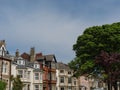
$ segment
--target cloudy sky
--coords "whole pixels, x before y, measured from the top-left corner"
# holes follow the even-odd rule
[[[55,54],[57,61],[61,61],[65,63],[67,63],[71,61],[75,56],[74,52],[72,49],[73,44],[76,43],[77,37],[82,34],[86,27],[87,28],[91,26],[98,25],[109,24],[120,21],[120,0],[0,0],[0,40],[6,40],[7,46],[8,51],[12,54],[14,54],[17,48],[21,53],[23,52],[27,52],[29,53],[31,47],[35,47],[36,52],[41,52],[44,54]]]

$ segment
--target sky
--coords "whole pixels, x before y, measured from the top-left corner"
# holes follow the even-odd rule
[[[75,58],[75,53],[73,50],[73,46],[76,42],[78,36],[82,34],[85,29],[89,27],[94,26],[106,24],[111,24],[120,21],[120,0],[0,0],[0,40],[5,40],[7,45],[6,47],[10,54],[15,54],[16,49],[19,49],[20,53],[26,52],[29,53],[31,47],[35,47],[36,54],[40,52],[44,54],[42,55],[54,54],[58,62],[68,63]]]

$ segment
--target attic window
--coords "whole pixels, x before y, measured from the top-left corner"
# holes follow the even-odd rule
[[[35,63],[34,66],[34,68],[38,69],[37,68],[39,69],[39,64]]]
[[[71,71],[68,71],[68,74],[71,74]]]
[[[21,65],[25,65],[25,61],[21,60],[19,60],[18,59],[17,64]]]

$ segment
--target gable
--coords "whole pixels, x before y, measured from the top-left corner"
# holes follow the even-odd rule
[[[3,55],[4,56],[7,51],[5,45],[1,45],[0,50],[0,55],[2,56]]]

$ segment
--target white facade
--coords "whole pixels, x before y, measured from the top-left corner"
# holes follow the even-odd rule
[[[56,76],[57,78],[57,82],[56,86],[57,90],[78,90],[78,80],[74,77],[73,76],[73,71],[68,68],[68,66],[62,63],[59,63],[57,64]],[[59,66],[58,64],[62,64],[60,65]]]
[[[33,63],[27,62],[24,61],[26,60],[19,59],[15,61],[14,61],[11,66],[11,73],[15,78],[18,74],[20,76],[21,80],[25,85],[23,89],[24,90],[43,90],[43,85],[42,74],[43,74],[41,70],[40,69],[39,64],[36,62],[31,62]],[[12,86],[11,87],[12,89]]]
[[[6,47],[5,40],[0,40],[0,80],[2,80],[6,82],[7,83],[6,90],[9,90],[10,86],[10,82],[11,72],[11,60],[8,56],[7,50]]]

